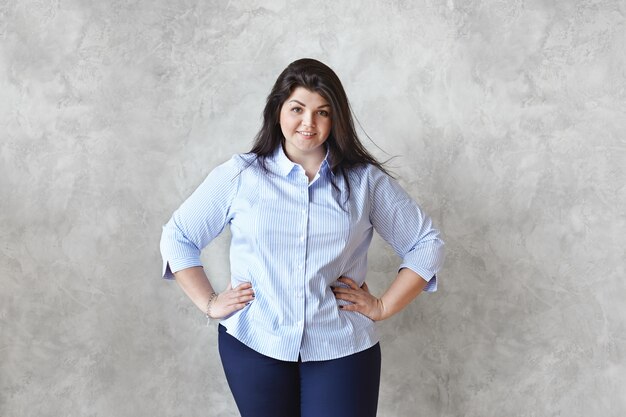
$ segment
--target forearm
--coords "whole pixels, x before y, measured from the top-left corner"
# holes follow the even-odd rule
[[[399,312],[421,293],[427,284],[427,281],[409,268],[403,268],[398,272],[397,276],[390,286],[380,299],[383,311],[381,319],[385,319],[390,317]]]
[[[202,312],[206,312],[207,305],[210,296],[214,291],[202,267],[190,267],[174,273],[177,282],[181,287],[185,293]]]

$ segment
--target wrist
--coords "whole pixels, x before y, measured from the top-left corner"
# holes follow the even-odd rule
[[[212,292],[209,296],[205,310],[205,313],[207,320],[216,319],[212,310],[215,302],[218,297],[218,295],[216,292]]]
[[[379,319],[376,321],[381,321],[386,319],[388,318],[386,309],[385,304],[382,299],[382,297],[376,299],[377,306],[379,311]]]

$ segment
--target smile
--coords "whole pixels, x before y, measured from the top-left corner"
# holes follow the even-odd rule
[[[312,136],[316,134],[313,132],[298,131],[297,133],[298,133],[304,136]]]

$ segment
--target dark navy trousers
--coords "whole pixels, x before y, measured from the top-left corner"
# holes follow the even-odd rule
[[[228,383],[242,417],[376,417],[379,389],[381,361],[381,353],[379,344],[361,352],[345,357],[327,361],[295,362],[282,361],[267,357],[248,347],[227,333],[224,326],[219,325],[219,352]]]

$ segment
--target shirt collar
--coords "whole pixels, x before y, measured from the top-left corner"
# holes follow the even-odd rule
[[[325,157],[321,164],[320,168],[320,172],[323,173],[328,173],[334,177],[334,173],[332,172],[330,162],[331,164],[331,159],[328,147],[327,148],[327,149]]]
[[[291,161],[285,154],[282,146],[278,146],[275,150],[271,158],[276,166],[276,170],[279,175],[283,176],[287,176],[294,168],[297,164]]]
[[[271,158],[276,165],[276,169],[278,174],[282,176],[287,176],[298,164],[295,163],[288,158],[285,153],[282,146],[278,146],[274,152]],[[330,169],[330,155],[328,147],[326,147],[326,154],[324,159],[321,164],[320,169],[320,174],[327,172],[334,175]]]

